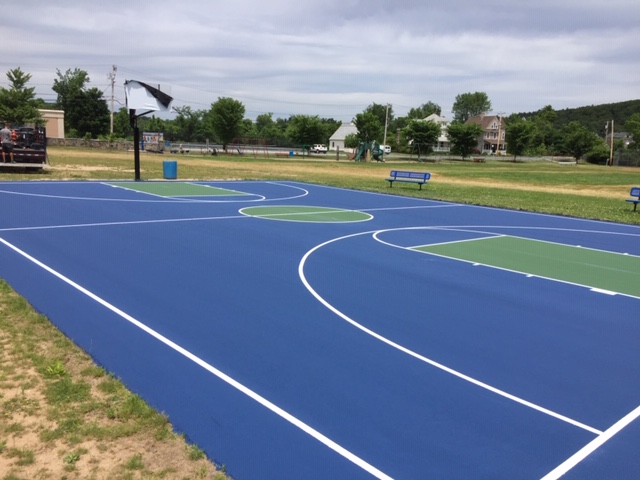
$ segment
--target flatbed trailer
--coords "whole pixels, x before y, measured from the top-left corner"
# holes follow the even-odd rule
[[[5,162],[0,164],[0,168],[22,168],[30,170],[38,170],[44,168],[48,163],[48,158],[46,148],[47,141],[46,136],[46,129],[43,127],[20,127],[14,129],[15,135],[13,138],[13,163],[11,163],[9,153],[5,154]]]

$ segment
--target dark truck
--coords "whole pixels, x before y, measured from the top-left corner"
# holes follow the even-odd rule
[[[47,140],[46,135],[46,129],[43,127],[18,127],[12,129],[12,138],[14,163],[10,163],[10,157],[8,153],[5,153],[6,163],[0,163],[0,167],[13,167],[24,168],[30,170],[40,170],[48,163],[48,159],[46,149]]]

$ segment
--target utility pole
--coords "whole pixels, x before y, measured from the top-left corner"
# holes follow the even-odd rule
[[[504,113],[505,112],[500,112],[497,114],[498,122],[498,131],[496,149],[496,155],[500,155],[500,147],[501,133],[502,120]]]
[[[386,107],[385,122],[384,134],[383,145],[386,145],[387,132],[388,122],[388,116],[390,104],[387,103]]]
[[[113,134],[114,128],[114,91],[117,68],[117,66],[112,64],[112,71],[106,75],[111,82],[111,105],[110,126],[110,133]]]
[[[613,161],[614,141],[614,119],[612,119],[611,122],[611,126],[610,147],[610,151],[609,166],[613,166]]]

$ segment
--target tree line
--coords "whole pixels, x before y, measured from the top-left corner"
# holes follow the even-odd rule
[[[182,143],[210,143],[227,145],[237,138],[261,138],[269,145],[288,147],[327,143],[342,122],[311,115],[293,115],[288,118],[274,118],[272,113],[259,114],[254,121],[245,118],[245,107],[240,101],[227,97],[219,97],[208,109],[194,110],[190,106],[176,107],[174,119],[163,119],[153,116],[139,118],[138,125],[142,131],[163,132],[166,140]],[[610,145],[605,143],[604,123],[610,118],[635,139],[640,139],[640,100],[616,104],[555,111],[550,104],[536,112],[513,114],[506,118],[506,141],[509,153],[516,157],[523,155],[559,155],[566,154],[596,162],[609,158]],[[57,70],[52,89],[58,95],[54,104],[48,104],[35,97],[35,88],[27,86],[32,76],[18,68],[7,71],[9,88],[0,87],[0,120],[19,125],[31,123],[42,124],[39,108],[53,108],[65,111],[65,136],[74,138],[132,139],[129,111],[123,107],[114,113],[112,133],[109,107],[102,91],[90,85],[89,73],[81,69]],[[423,120],[431,114],[442,115],[442,109],[438,104],[428,101],[417,107],[411,108],[406,116],[396,117],[392,106],[373,103],[352,119],[359,133],[346,139],[346,146],[356,146],[358,142],[384,141],[398,152],[409,152],[417,145],[423,145],[427,154],[443,131],[438,123]],[[492,103],[485,92],[470,92],[457,95],[452,110],[453,118],[446,131],[453,153],[465,157],[473,153],[482,130],[478,124],[466,122],[470,118],[492,110]],[[616,150],[627,148],[621,139],[614,146]],[[628,148],[640,151],[638,142],[634,140]]]

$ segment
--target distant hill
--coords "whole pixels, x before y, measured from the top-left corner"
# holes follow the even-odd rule
[[[557,114],[555,126],[560,127],[572,121],[578,121],[599,135],[604,137],[605,133],[605,125],[613,119],[615,123],[615,131],[619,132],[623,130],[624,124],[629,117],[635,113],[640,113],[640,100],[631,100],[622,102],[590,106],[559,110],[555,110]],[[529,118],[535,116],[537,112],[520,113],[521,117]]]

